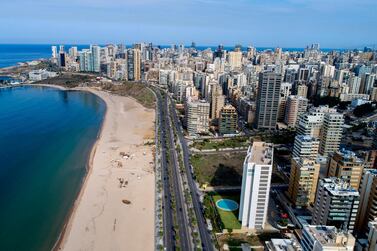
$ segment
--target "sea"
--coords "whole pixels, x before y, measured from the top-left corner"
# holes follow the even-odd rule
[[[51,58],[51,46],[54,44],[0,44],[0,68],[12,66],[17,65],[17,63],[30,61],[45,58]],[[79,50],[85,48],[89,48],[89,45],[74,45],[68,44],[64,45],[66,51],[73,46],[77,46]],[[218,47],[210,45],[208,46],[202,45],[198,45],[196,48],[199,50],[204,50],[208,48],[214,50]],[[303,51],[305,48],[282,48],[283,51]],[[271,50],[275,49],[272,47],[256,47],[257,51]],[[321,51],[329,51],[336,50],[340,51],[345,49],[337,49],[325,48]],[[229,50],[233,50],[235,46],[224,46],[224,49]],[[171,47],[171,45],[161,45],[160,48],[167,48]],[[246,50],[247,48],[243,46],[242,50]],[[131,47],[131,45],[127,45],[127,48]]]
[[[104,101],[92,93],[77,91],[67,91],[46,87],[19,86],[8,88],[0,88],[0,250],[15,251],[51,250],[56,242],[70,213],[81,188],[83,180],[87,172],[87,165],[91,150],[99,135],[106,108]]]

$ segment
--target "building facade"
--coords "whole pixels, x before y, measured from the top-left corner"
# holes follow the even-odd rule
[[[268,208],[269,197],[273,159],[273,145],[263,142],[254,142],[252,146],[249,147],[244,163],[243,168],[241,195],[241,201],[239,213],[239,219],[241,222],[243,227],[254,230],[259,231],[263,230],[265,226]]]

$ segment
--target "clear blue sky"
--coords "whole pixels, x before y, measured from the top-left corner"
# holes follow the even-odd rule
[[[0,43],[66,43],[81,44],[96,43],[100,44],[109,43],[130,43],[144,41],[149,41],[159,44],[168,44],[177,43],[190,44],[193,40],[199,45],[215,45],[221,43],[227,45],[232,45],[239,43],[245,45],[252,44],[256,46],[302,47],[313,42],[319,42],[323,48],[350,48],[377,44],[377,0],[158,0],[1,0],[0,31]]]

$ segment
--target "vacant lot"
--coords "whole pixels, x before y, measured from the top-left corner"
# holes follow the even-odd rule
[[[84,74],[63,73],[58,76],[35,82],[32,84],[40,84],[57,85],[62,86],[68,88],[73,88],[77,87],[81,84],[96,80],[95,79],[95,76],[88,75]]]
[[[220,153],[204,155],[200,154],[193,155],[191,158],[191,162],[194,168],[195,175],[197,180],[201,185],[206,184],[213,186],[241,186],[242,180],[242,176],[243,162],[246,156],[246,152],[241,153]]]
[[[208,139],[201,141],[197,141],[191,146],[194,148],[201,150],[216,149],[225,148],[246,147],[250,145],[250,142],[248,137],[231,137],[233,138],[228,138],[220,140],[208,140]]]
[[[102,85],[101,88],[109,91],[115,94],[123,96],[128,96],[134,98],[141,104],[145,107],[148,108],[154,108],[155,106],[155,97],[151,90],[144,84],[131,82],[125,82],[121,85],[117,85],[109,84]]]

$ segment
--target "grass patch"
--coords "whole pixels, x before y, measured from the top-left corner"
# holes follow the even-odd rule
[[[239,229],[241,228],[241,224],[238,220],[238,216],[239,210],[233,211],[225,211],[220,209],[216,207],[216,209],[219,215],[225,229]],[[239,205],[240,201],[240,196],[238,195],[224,195],[216,194],[212,196],[215,206],[217,201],[223,199],[230,199],[236,201]]]
[[[231,137],[233,138],[228,138],[220,140],[211,140],[207,139],[200,141],[196,141],[193,145],[194,148],[201,150],[217,149],[226,148],[245,147],[249,146],[250,142],[248,137]]]
[[[242,153],[220,153],[204,155],[198,154],[191,156],[191,164],[193,165],[196,178],[200,185],[207,184],[214,186],[240,186],[242,182],[243,163],[246,156],[246,152]]]

